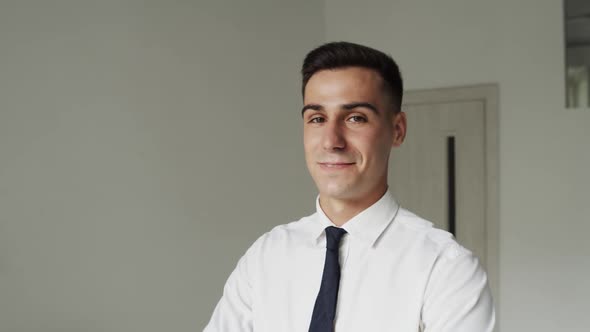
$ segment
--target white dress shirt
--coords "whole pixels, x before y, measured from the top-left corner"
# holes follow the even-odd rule
[[[433,227],[432,223],[400,207],[388,190],[381,199],[341,226],[347,231],[340,244],[341,276],[335,322],[335,332],[393,331],[398,332],[490,332],[495,324],[495,312],[486,274],[479,261],[470,251],[458,244],[450,233]],[[319,196],[316,202],[317,212],[294,222],[277,226],[257,239],[241,258],[225,284],[223,293],[204,332],[253,331],[257,332],[308,331],[322,276],[326,250],[325,227],[333,225],[319,206]]]

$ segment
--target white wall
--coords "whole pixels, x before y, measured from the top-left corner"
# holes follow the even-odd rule
[[[587,313],[590,294],[590,241],[586,240],[590,232],[590,177],[588,173],[590,166],[590,109],[564,109],[564,76],[563,25],[561,1],[550,0],[496,1],[449,0],[445,1],[378,1],[326,0],[326,37],[328,41],[343,40],[364,43],[389,52],[400,64],[408,89],[431,88],[497,82],[500,88],[500,286],[499,325],[502,331],[586,331],[590,325],[590,318]]]
[[[584,331],[590,323],[586,310],[590,293],[589,216],[590,110],[565,110],[564,103],[561,1],[550,0],[496,1],[376,1],[326,0],[325,4],[314,1],[80,1],[2,0],[0,7],[0,331],[193,331],[202,329],[221,293],[221,287],[239,257],[257,236],[274,225],[298,218],[312,210],[315,191],[304,166],[299,128],[299,66],[307,50],[326,40],[352,40],[389,51],[400,63],[409,90],[497,81],[500,86],[501,303],[499,313],[502,331]]]
[[[301,145],[299,66],[306,52],[324,40],[323,7],[315,1],[130,1],[34,1],[2,0],[0,8],[0,331],[90,331],[198,331],[203,328],[220,296],[225,279],[253,240],[273,226],[302,216],[313,210],[315,191],[305,169]]]

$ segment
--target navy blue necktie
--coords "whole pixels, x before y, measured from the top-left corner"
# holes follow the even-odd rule
[[[310,325],[309,332],[330,332],[334,331],[334,322],[338,292],[340,279],[339,246],[342,236],[347,233],[344,229],[332,226],[328,226],[325,230],[327,242],[324,269],[320,289],[316,300]]]

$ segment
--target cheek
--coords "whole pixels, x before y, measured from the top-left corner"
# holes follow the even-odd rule
[[[306,135],[304,135],[303,144],[304,150],[307,155],[311,150],[312,145],[312,141],[309,139],[311,138]]]
[[[319,140],[319,134],[310,130],[304,130],[303,139],[304,149],[307,153],[307,151],[311,151],[317,147]]]
[[[304,150],[305,158],[308,163],[312,162],[313,159],[315,154],[316,148],[316,141],[311,135],[305,134],[304,133],[303,142],[303,146]]]
[[[389,155],[390,143],[389,138],[384,135],[372,135],[368,134],[360,137],[357,143],[357,147],[364,159],[364,163],[369,162],[372,164],[381,164],[384,160],[388,160]]]

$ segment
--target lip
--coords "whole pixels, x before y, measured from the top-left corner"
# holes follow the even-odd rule
[[[334,170],[345,169],[355,164],[355,163],[335,162],[322,162],[318,163],[322,169]]]

